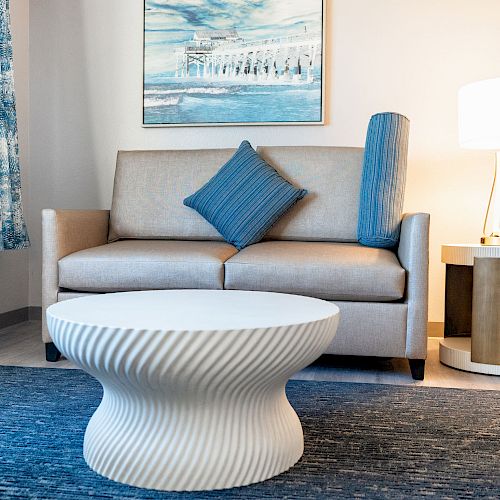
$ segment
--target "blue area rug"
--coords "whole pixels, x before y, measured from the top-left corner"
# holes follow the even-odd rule
[[[0,367],[0,498],[67,499],[97,498],[114,499],[239,499],[386,498],[432,497],[437,498],[500,498],[500,392],[363,384],[290,381],[287,387],[288,397],[300,416],[305,434],[305,453],[300,462],[286,473],[259,484],[228,490],[203,493],[166,493],[125,486],[99,476],[88,468],[82,457],[82,444],[85,427],[101,398],[101,386],[85,373],[75,370]]]

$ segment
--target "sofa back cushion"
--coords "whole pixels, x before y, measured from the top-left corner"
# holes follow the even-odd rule
[[[119,151],[117,159],[110,222],[109,241],[122,238],[153,239],[201,240],[222,240],[221,235],[195,211],[183,205],[183,200],[206,183],[234,153],[236,149],[215,149],[211,150]]]
[[[284,147],[258,147],[257,152],[282,175],[295,185],[308,187],[308,194],[301,202],[290,209],[268,232],[265,239],[281,240],[326,241],[353,242],[357,241],[357,230],[361,176],[363,165],[364,148],[302,146],[288,146]]]
[[[109,240],[132,239],[222,240],[221,235],[196,211],[183,205],[183,200],[201,187],[226,163],[236,150],[231,148],[208,150],[148,151],[122,151],[118,153],[111,211]],[[360,184],[363,160],[363,148],[299,146],[282,147],[259,147],[257,152],[284,177],[297,186],[307,187],[309,193],[301,202],[290,209],[268,232],[265,239],[289,240],[357,242],[357,228]]]

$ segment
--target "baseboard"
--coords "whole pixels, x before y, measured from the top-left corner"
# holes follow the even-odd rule
[[[429,322],[428,325],[428,337],[444,337],[444,322]]]
[[[10,326],[30,320],[41,320],[42,311],[41,313],[41,307],[30,306],[32,307],[25,307],[4,313],[0,313],[0,329],[9,327]]]
[[[0,314],[0,329],[8,327],[28,320],[29,318],[29,307],[22,308]]]
[[[29,320],[41,320],[42,318],[42,308],[39,306],[30,306],[29,308],[29,312],[28,317],[29,315]]]

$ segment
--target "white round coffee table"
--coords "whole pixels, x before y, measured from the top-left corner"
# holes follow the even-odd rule
[[[303,433],[298,417],[286,398],[284,386],[291,375],[309,364],[323,353],[335,336],[339,318],[338,308],[329,302],[301,296],[260,292],[202,290],[177,290],[105,294],[65,301],[50,306],[47,311],[48,327],[55,345],[69,359],[99,380],[104,390],[102,402],[89,422],[84,438],[84,457],[91,468],[110,479],[136,486],[164,490],[208,490],[234,487],[265,480],[286,470],[296,463],[303,453]]]

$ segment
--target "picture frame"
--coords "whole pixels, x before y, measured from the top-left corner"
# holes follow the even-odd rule
[[[143,127],[177,127],[255,125],[323,125],[325,121],[325,0],[222,0],[215,3],[201,0],[144,0],[143,37]]]

